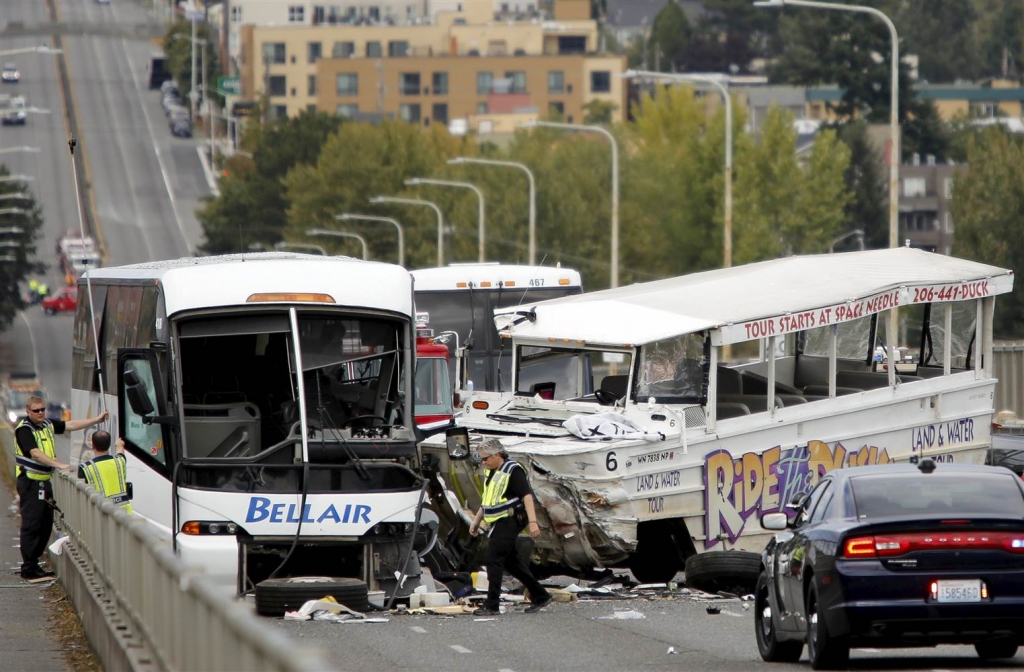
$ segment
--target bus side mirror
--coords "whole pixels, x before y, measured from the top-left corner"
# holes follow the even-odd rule
[[[148,392],[135,371],[129,369],[124,371],[123,378],[125,386],[125,394],[133,413],[141,417],[145,417],[154,414],[155,410],[149,398]]]
[[[468,429],[464,427],[455,427],[445,430],[447,451],[450,459],[454,461],[459,461],[467,459],[470,454]]]

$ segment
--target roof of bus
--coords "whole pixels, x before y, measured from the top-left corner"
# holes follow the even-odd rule
[[[415,290],[420,291],[462,290],[467,288],[465,283],[472,282],[476,288],[481,287],[481,283],[489,282],[496,288],[500,282],[505,287],[513,286],[518,287],[530,286],[530,280],[543,280],[543,287],[557,287],[561,286],[578,287],[582,284],[580,273],[572,269],[557,267],[533,266],[491,263],[468,263],[466,264],[452,264],[446,267],[417,269],[411,272],[415,280]]]
[[[87,276],[93,280],[151,280],[162,285],[166,311],[169,316],[187,310],[245,304],[251,295],[261,293],[318,293],[330,295],[338,306],[352,305],[412,315],[412,280],[407,270],[397,265],[364,261],[347,257],[331,257],[285,252],[265,252],[203,257],[192,257],[89,270]]]
[[[790,257],[595,292],[537,303],[535,321],[523,319],[511,328],[515,338],[560,339],[612,345],[639,345],[698,331],[711,330],[714,344],[734,343],[848,321],[899,305],[970,299],[1010,292],[1013,284],[1013,271],[907,247],[869,251]],[[497,314],[527,311],[532,306],[524,304],[513,309],[495,310]]]

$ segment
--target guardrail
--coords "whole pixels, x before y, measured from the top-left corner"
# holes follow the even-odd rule
[[[993,374],[998,380],[995,390],[994,408],[996,412],[1003,410],[1010,410],[1016,413],[1017,417],[1024,420],[1024,341],[995,342],[993,350]]]
[[[63,473],[53,476],[54,496],[61,512],[60,525],[69,537],[56,561],[61,581],[75,605],[90,641],[107,670],[173,670],[315,672],[334,669],[318,650],[293,642],[254,615],[251,607],[233,599],[196,568],[185,565],[142,519],[129,516],[86,484]]]

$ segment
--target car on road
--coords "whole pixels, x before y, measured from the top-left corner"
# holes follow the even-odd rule
[[[2,108],[2,117],[0,117],[0,124],[5,125],[25,125],[27,120],[26,106],[26,102],[23,96],[14,96],[5,101],[0,99],[0,108]]]
[[[2,67],[2,73],[0,73],[0,77],[3,83],[18,83],[20,80],[20,72],[18,69],[16,64],[12,63],[4,63]]]
[[[781,511],[761,515],[762,528],[778,531],[762,555],[762,570],[755,593],[755,634],[760,656],[769,662],[796,662],[806,644],[813,669],[832,669],[847,666],[851,647],[928,647],[940,644],[970,644],[984,660],[1011,659],[1024,642],[1024,481],[1003,467],[934,462],[929,457],[918,464],[891,464],[834,470],[821,478],[811,492],[791,497],[788,508],[795,512],[795,518]]]
[[[49,315],[54,315],[60,312],[74,312],[77,308],[77,296],[78,292],[77,287],[71,286],[65,286],[52,295],[44,299],[42,303],[42,308],[45,313]]]
[[[181,119],[171,122],[171,132],[175,137],[188,138],[192,137],[192,123],[187,119]]]
[[[26,415],[25,410],[28,400],[32,396],[45,397],[42,385],[34,372],[12,372],[3,387],[2,396],[7,419],[12,425],[17,423],[20,418]]]

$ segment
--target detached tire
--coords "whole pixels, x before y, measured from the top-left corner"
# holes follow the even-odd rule
[[[308,601],[331,596],[340,603],[351,609],[362,612],[369,610],[368,593],[367,584],[359,579],[328,577],[291,577],[265,580],[256,585],[255,597],[257,614],[268,616],[281,616],[287,611],[295,611]]]
[[[759,554],[743,551],[714,551],[697,554],[687,559],[685,567],[685,581],[687,586],[709,593],[727,592],[739,595],[744,595],[754,593],[760,573],[761,559]]]

